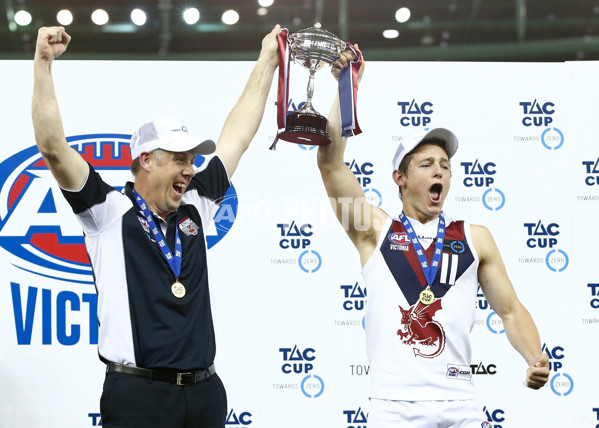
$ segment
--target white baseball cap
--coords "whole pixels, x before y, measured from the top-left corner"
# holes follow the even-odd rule
[[[216,148],[214,141],[210,140],[204,140],[191,137],[185,124],[181,120],[174,118],[158,118],[142,125],[131,136],[130,148],[132,160],[136,160],[142,152],[149,152],[159,148],[167,151],[176,152],[184,152],[192,149],[196,154],[205,155],[213,153]]]
[[[394,170],[398,170],[401,163],[405,156],[415,148],[421,142],[426,139],[436,138],[444,141],[445,145],[445,150],[450,158],[455,154],[458,148],[458,141],[456,136],[450,131],[444,128],[436,128],[426,133],[418,133],[401,140],[393,159],[392,164]]]

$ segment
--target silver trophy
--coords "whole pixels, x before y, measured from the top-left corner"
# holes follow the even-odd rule
[[[292,34],[288,36],[288,46],[290,50],[290,59],[308,69],[310,74],[307,89],[307,98],[303,107],[297,111],[287,114],[285,130],[278,135],[280,139],[291,142],[308,145],[324,145],[332,142],[327,132],[327,119],[314,109],[312,103],[312,98],[314,91],[314,73],[326,64],[331,65],[336,62],[346,47],[346,43],[333,34],[321,28],[311,27]]]

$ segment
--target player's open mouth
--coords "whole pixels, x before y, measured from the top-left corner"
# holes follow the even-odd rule
[[[443,188],[442,184],[438,183],[432,185],[429,191],[430,196],[432,201],[438,204],[441,200],[441,196]]]

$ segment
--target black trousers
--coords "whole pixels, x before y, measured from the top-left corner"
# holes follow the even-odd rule
[[[194,385],[182,386],[160,381],[152,381],[139,377],[111,371],[107,372],[100,403],[100,409],[103,428],[144,428],[148,427],[165,428],[224,428],[226,419],[227,407],[227,399],[224,385],[216,373],[205,380]]]

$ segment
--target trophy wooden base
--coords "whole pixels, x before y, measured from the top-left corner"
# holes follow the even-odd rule
[[[317,113],[298,111],[287,114],[286,125],[286,129],[278,135],[278,138],[285,141],[305,145],[326,145],[331,143],[330,137],[327,132],[327,128],[328,120],[323,116]]]

